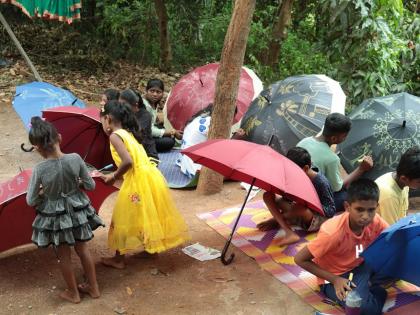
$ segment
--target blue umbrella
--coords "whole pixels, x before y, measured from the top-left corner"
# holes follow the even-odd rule
[[[420,255],[420,212],[406,217],[400,220],[382,232],[379,236],[362,254],[366,263],[370,265],[374,271],[393,278],[401,279],[414,284],[420,286],[420,270],[418,262]]]
[[[13,107],[23,122],[26,128],[29,129],[29,125],[31,117],[36,116],[42,116],[42,110],[60,106],[68,106],[73,105],[81,108],[85,108],[85,104],[81,101],[69,91],[55,86],[49,83],[43,82],[33,82],[26,84],[20,85],[16,87],[16,94],[13,103]]]

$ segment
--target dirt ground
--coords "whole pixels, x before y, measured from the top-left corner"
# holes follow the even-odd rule
[[[236,255],[234,262],[229,266],[223,266],[219,260],[200,262],[183,254],[179,248],[152,258],[139,258],[132,256],[128,258],[128,267],[122,271],[107,268],[98,263],[97,268],[98,281],[102,292],[101,298],[94,300],[85,296],[80,304],[74,305],[62,301],[58,296],[58,292],[65,287],[58,269],[52,249],[38,250],[32,245],[0,254],[0,314],[170,314],[297,314],[302,315],[313,314],[313,309],[304,302],[286,286],[266,272],[260,269],[256,262],[232,246],[232,250]],[[224,239],[196,217],[196,214],[241,203],[245,195],[237,183],[227,183],[221,193],[213,196],[203,196],[192,190],[171,190],[177,205],[188,223],[192,237],[191,243],[196,242],[219,249],[223,247]],[[20,150],[20,144],[27,141],[27,133],[22,123],[11,106],[12,90],[0,86],[0,182],[17,174],[20,168],[31,168],[41,158],[35,153],[25,153]],[[97,262],[101,256],[110,254],[106,247],[107,235],[107,228],[95,231],[95,237],[90,243],[90,247]],[[115,194],[111,195],[104,203],[99,214],[109,224]],[[74,258],[75,266],[78,279],[82,282],[82,270],[79,262]]]

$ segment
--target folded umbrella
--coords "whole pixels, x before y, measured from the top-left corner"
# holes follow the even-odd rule
[[[217,72],[219,67],[219,63],[212,63],[197,68],[181,78],[177,84],[172,89],[166,101],[165,108],[167,117],[173,128],[179,130],[183,130],[187,121],[196,113],[214,102]],[[241,119],[253,99],[260,93],[263,88],[262,82],[253,71],[245,67],[242,67],[236,104],[237,108],[237,113],[234,118],[235,123]]]
[[[400,220],[381,233],[377,239],[361,254],[367,264],[376,272],[397,279],[401,279],[414,284],[420,287],[420,269],[418,264],[418,260],[420,256],[420,212],[406,217]]]
[[[54,125],[62,137],[62,141],[60,145],[61,149],[64,153],[78,153],[84,159],[86,163],[90,164],[99,169],[105,166],[113,163],[110,151],[109,138],[105,133],[100,122],[99,109],[93,108],[82,109],[70,106],[48,109],[43,111],[43,117]]]
[[[194,161],[215,171],[230,179],[245,182],[251,185],[248,193],[256,186],[266,191],[281,195],[291,200],[304,205],[324,216],[324,213],[318,195],[310,179],[299,166],[274,150],[270,146],[257,144],[250,142],[238,140],[222,140],[218,139],[208,141],[188,148],[182,151]],[[229,238],[222,253],[221,259],[224,264],[229,264],[233,259],[233,253],[230,258],[226,260],[225,256],[239,220],[246,203],[246,198],[239,213]]]
[[[34,208],[27,205],[26,200],[26,194],[32,172],[32,170],[28,169],[21,172],[11,179],[0,184],[0,253],[14,247],[30,243],[32,234],[32,224],[36,215]],[[113,192],[118,190],[116,187],[107,185],[99,178],[97,173],[92,174],[96,184],[95,190],[86,192],[91,201],[92,205],[98,212],[104,200]]]
[[[272,135],[276,135],[280,140],[283,151],[279,152],[284,154],[291,148],[295,146],[303,138],[316,135],[321,129],[324,124],[326,116],[333,112],[344,113],[345,103],[346,97],[338,82],[324,75],[301,75],[287,78],[272,84],[266,89],[253,101],[242,119],[241,128],[245,130],[246,134],[246,140],[261,144],[266,144]]]

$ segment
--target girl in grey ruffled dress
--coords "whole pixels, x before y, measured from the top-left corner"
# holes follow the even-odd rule
[[[32,241],[40,247],[45,247],[52,245],[56,247],[61,271],[68,288],[59,295],[63,298],[74,303],[80,303],[79,291],[89,294],[92,298],[97,298],[100,294],[96,278],[95,266],[86,242],[93,238],[93,230],[100,226],[104,226],[102,222],[90,204],[90,200],[80,187],[90,190],[95,189],[95,183],[89,174],[86,165],[78,154],[66,154],[62,153],[59,146],[61,138],[54,126],[38,117],[32,117],[31,122],[31,128],[29,132],[29,140],[34,147],[45,160],[34,167],[27,194],[27,203],[31,206],[35,206],[37,214],[32,226],[33,228]],[[75,250],[81,261],[88,282],[78,286],[71,263],[71,246],[74,246]]]

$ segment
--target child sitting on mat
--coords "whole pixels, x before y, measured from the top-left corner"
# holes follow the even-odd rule
[[[303,169],[303,170],[311,180],[317,192],[321,202],[325,216],[323,216],[309,209],[302,205],[291,202],[281,197],[269,192],[265,192],[263,196],[264,201],[273,217],[266,221],[259,223],[257,226],[260,230],[265,231],[281,227],[285,231],[286,235],[282,238],[278,244],[280,246],[292,244],[299,240],[299,236],[291,229],[290,225],[299,225],[307,231],[312,232],[318,231],[322,223],[335,214],[336,210],[334,202],[333,192],[327,179],[322,173],[318,173],[311,168],[311,155],[304,149],[296,146],[288,151],[286,157]]]
[[[343,306],[348,291],[355,289],[362,299],[361,314],[368,315],[382,314],[382,309],[388,293],[381,285],[390,280],[373,272],[364,262],[360,255],[379,235],[389,225],[375,212],[378,206],[379,194],[378,186],[371,179],[358,179],[351,184],[348,189],[347,201],[345,201],[346,212],[329,220],[322,225],[316,238],[294,256],[297,265],[317,276],[321,291],[329,298]],[[351,272],[354,276],[352,282],[348,279]]]

